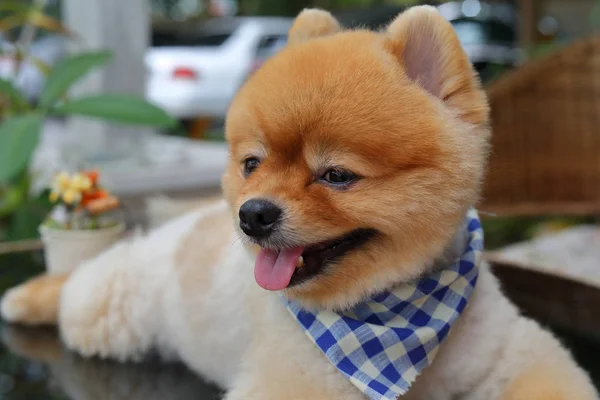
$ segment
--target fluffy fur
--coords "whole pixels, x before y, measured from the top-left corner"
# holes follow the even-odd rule
[[[290,46],[262,67],[240,91],[229,112],[226,129],[231,151],[230,162],[223,180],[225,200],[180,217],[145,237],[121,243],[80,267],[66,282],[62,290],[58,320],[64,343],[84,355],[137,360],[155,348],[166,358],[179,358],[195,371],[227,389],[226,400],[313,399],[365,399],[310,342],[286,310],[279,296],[259,288],[251,275],[256,248],[237,227],[239,206],[251,198],[268,198],[284,210],[283,224],[272,244],[305,245],[332,239],[358,228],[376,229],[378,234],[359,249],[348,254],[313,279],[285,291],[287,295],[309,307],[344,309],[368,295],[418,276],[439,265],[440,258],[457,242],[457,230],[468,208],[477,201],[488,150],[488,110],[483,91],[450,25],[431,7],[416,7],[399,16],[385,32],[343,31],[329,13],[318,10],[303,11],[290,31]],[[404,398],[419,400],[525,400],[591,400],[599,398],[588,378],[552,335],[521,315],[503,295],[487,266],[483,265],[472,300],[445,342],[432,366],[427,368]],[[56,277],[41,277],[8,292],[1,306],[6,319],[27,323],[47,322],[41,309],[57,304],[59,299],[36,300],[41,287],[56,284]],[[331,167],[347,168],[362,178],[343,191],[320,182],[318,178]],[[242,172],[246,158],[257,157],[261,165],[248,177]]]

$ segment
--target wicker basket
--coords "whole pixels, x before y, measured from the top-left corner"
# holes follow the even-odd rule
[[[490,84],[488,92],[492,113],[492,154],[484,188],[483,200],[480,209],[505,216],[542,215],[592,215],[600,212],[600,35],[571,44],[546,58],[531,62]],[[512,261],[500,251],[496,256],[487,252],[485,257],[490,261],[506,292],[512,300],[530,315],[554,326],[594,335],[600,332],[600,321],[597,316],[597,307],[600,303],[600,287],[590,279],[577,279],[566,272],[578,265],[565,266],[564,270],[546,270],[538,265],[527,265]]]
[[[502,215],[563,214],[594,214],[600,212],[600,36],[595,36],[568,46],[546,58],[531,62],[494,82],[487,88],[492,111],[493,151],[487,176],[481,209]]]

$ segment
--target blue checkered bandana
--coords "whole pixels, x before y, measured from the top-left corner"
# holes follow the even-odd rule
[[[476,210],[469,210],[465,224],[469,234],[468,244],[460,258],[446,268],[412,282],[399,285],[395,289],[373,297],[349,310],[341,313],[330,311],[309,311],[302,308],[298,303],[286,300],[288,309],[303,328],[307,335],[336,367],[359,389],[369,398],[374,400],[385,399],[394,400],[406,393],[411,385],[422,370],[431,364],[442,342],[447,336],[451,327],[466,306],[477,280],[479,263],[483,247],[483,233]]]

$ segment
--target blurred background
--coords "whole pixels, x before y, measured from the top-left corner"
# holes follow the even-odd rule
[[[361,0],[0,0],[0,76],[23,95],[17,98],[7,85],[0,85],[0,127],[24,109],[36,111],[47,99],[48,80],[59,79],[51,72],[64,67],[66,58],[88,51],[109,50],[113,57],[102,67],[78,79],[64,96],[83,96],[98,93],[123,93],[144,99],[168,113],[177,123],[157,127],[120,124],[58,113],[45,115],[21,173],[3,181],[0,173],[0,292],[45,268],[38,227],[50,210],[47,188],[57,170],[100,169],[103,184],[119,197],[129,229],[154,227],[220,193],[219,180],[226,163],[227,149],[224,139],[224,120],[229,104],[239,88],[265,61],[284,48],[293,17],[306,6],[329,9],[346,28],[381,29],[408,6],[420,4],[434,5],[454,27],[489,96],[492,111],[493,151],[480,208],[486,232],[487,255],[508,293],[528,314],[553,327],[600,383],[600,314],[594,304],[600,304],[600,231],[596,222],[600,211],[600,38],[600,0],[465,0],[457,1]],[[63,352],[54,332],[26,331],[4,327],[5,354],[0,354],[0,399],[98,398],[89,393],[96,369],[127,382],[128,370],[104,363],[84,364]],[[131,367],[140,381],[154,382],[156,370]],[[164,384],[181,388],[179,371]],[[187,398],[205,390],[192,383],[189,393],[176,398]],[[67,377],[80,375],[83,367],[93,371],[76,383]],[[119,388],[105,388],[100,398],[111,398]],[[87,115],[100,116],[105,111],[88,110]],[[115,107],[105,114],[118,115]]]
[[[453,25],[463,45],[485,85],[490,85],[513,70],[582,38],[589,37],[600,27],[600,2],[595,0],[470,0],[445,2],[404,0],[300,0],[286,1],[264,0],[104,0],[1,0],[0,5],[0,76],[14,82],[32,104],[37,102],[44,87],[48,72],[69,54],[85,50],[109,49],[114,56],[106,67],[88,76],[72,88],[71,93],[124,92],[142,96],[177,119],[177,126],[166,129],[133,128],[75,118],[51,117],[45,120],[39,146],[30,161],[33,176],[30,193],[40,193],[59,169],[101,168],[105,183],[129,204],[128,216],[134,223],[147,224],[146,206],[149,198],[158,195],[191,199],[218,192],[218,181],[225,162],[226,150],[223,141],[223,123],[228,106],[238,89],[253,72],[285,45],[287,32],[295,15],[305,7],[321,7],[332,11],[345,27],[382,28],[408,5],[433,4]],[[38,221],[32,220],[18,229],[8,229],[6,220],[0,219],[0,241],[36,237]],[[19,39],[32,32],[25,59],[15,75],[20,55]],[[28,5],[30,10],[22,10],[19,5]],[[31,9],[44,10],[36,14]]]

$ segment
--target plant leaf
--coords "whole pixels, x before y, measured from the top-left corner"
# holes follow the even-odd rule
[[[14,86],[12,82],[2,78],[0,78],[0,94],[5,96],[14,104],[15,104],[18,109],[26,109],[29,105],[27,101],[20,91]]]
[[[31,184],[31,176],[27,173],[21,173],[21,176],[17,178],[15,183],[0,190],[0,218],[13,214],[15,210],[22,206],[29,196]]]
[[[68,57],[55,65],[47,80],[46,84],[40,96],[40,105],[43,107],[49,107],[58,99],[68,92],[71,86],[94,68],[103,65],[109,60],[111,56],[110,52],[103,51],[101,52],[91,52]]]
[[[139,97],[131,95],[105,94],[76,99],[52,109],[52,113],[63,115],[79,115],[98,118],[119,123],[135,125],[144,125],[165,128],[173,127],[177,125],[177,121],[163,110]]]
[[[27,114],[13,117],[3,121],[0,125],[0,182],[6,182],[25,168],[37,146],[43,119],[42,115],[35,113],[29,113]]]
[[[45,77],[49,76],[52,70],[52,68],[43,60],[39,58],[30,56],[27,60],[33,64]]]
[[[0,5],[0,11],[11,11],[15,12],[18,11],[25,12],[29,10],[31,6],[21,1],[17,1],[3,0],[3,1]]]

